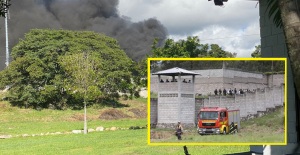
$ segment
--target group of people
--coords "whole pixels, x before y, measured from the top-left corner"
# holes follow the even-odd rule
[[[162,78],[160,81],[160,83],[168,82],[177,82],[177,79],[176,79],[169,81],[167,78],[165,82]],[[185,79],[181,82],[186,83],[191,83],[191,80],[187,81]]]
[[[173,82],[177,82],[177,79],[176,79],[169,81],[167,78],[165,82]],[[160,83],[164,83],[164,80],[162,79],[161,78]]]
[[[251,90],[249,89],[241,89],[237,90],[236,88],[227,90],[224,88],[223,90],[219,89],[220,90],[216,89],[214,90],[214,94],[217,95],[221,95],[219,96],[224,95],[222,96],[231,95],[236,95],[234,94],[241,95],[247,93],[255,93],[256,91],[256,89]],[[265,91],[265,89],[261,89],[261,91]],[[258,90],[260,90],[259,87]]]
[[[183,83],[191,83],[191,80],[187,81],[186,81],[184,78]]]
[[[245,93],[244,90],[241,89],[237,90],[236,88],[227,90],[224,88],[223,91],[220,89],[219,90],[215,89],[214,92],[215,95],[222,95],[223,93],[223,96],[229,95],[233,96],[231,95],[240,94],[244,94]]]

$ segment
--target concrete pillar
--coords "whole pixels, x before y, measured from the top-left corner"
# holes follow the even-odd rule
[[[158,80],[157,84],[158,94],[158,96],[160,91],[159,84],[160,86],[161,75],[158,75]]]
[[[192,83],[191,81],[192,84],[193,89],[192,87],[193,92],[194,96],[195,99],[195,75],[193,75],[192,78]]]
[[[258,102],[257,92],[253,92],[255,93],[254,104],[254,108],[253,112],[256,113],[257,113],[258,110],[260,110],[260,106],[261,106]]]

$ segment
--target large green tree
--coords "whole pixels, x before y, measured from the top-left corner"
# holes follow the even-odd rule
[[[130,92],[132,87],[132,67],[133,63],[120,48],[116,40],[101,34],[87,31],[48,30],[34,29],[25,35],[25,38],[18,43],[12,50],[12,56],[13,60],[8,68],[0,72],[0,79],[1,77],[0,87],[11,86],[8,97],[11,103],[15,105],[29,107],[46,107],[53,106],[57,108],[64,108],[68,107],[81,108],[83,107],[82,103],[84,98],[80,93],[76,93],[81,87],[74,77],[70,72],[72,64],[72,55],[81,53],[88,51],[97,67],[96,78],[94,87],[89,90],[87,95],[89,100],[95,103],[99,103],[104,100],[118,99],[118,92]],[[86,72],[80,71],[80,67],[76,72],[77,76],[85,76]],[[75,62],[72,67],[76,66]]]

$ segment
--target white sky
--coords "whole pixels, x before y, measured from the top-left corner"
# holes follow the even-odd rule
[[[251,57],[251,54],[254,50],[255,45],[260,45],[259,10],[256,1],[240,0],[228,0],[223,7],[215,6],[213,1],[201,0],[119,0],[119,11],[120,15],[128,17],[134,22],[142,21],[149,18],[156,18],[167,28],[170,38],[177,40],[180,39],[186,39],[187,36],[199,36],[200,40],[200,43],[219,44],[224,50],[237,53],[237,57]]]

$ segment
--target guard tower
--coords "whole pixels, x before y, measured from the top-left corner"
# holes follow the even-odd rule
[[[176,67],[170,69],[157,72],[152,75],[158,75],[158,80],[157,84],[158,92],[157,118],[157,128],[173,128],[179,121],[186,127],[195,127],[195,95],[194,90],[195,76],[199,74],[183,69]]]

